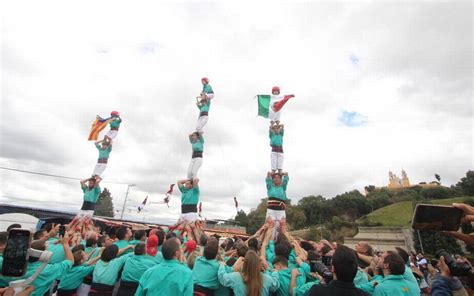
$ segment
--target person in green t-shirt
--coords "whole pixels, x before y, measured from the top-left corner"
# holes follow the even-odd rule
[[[199,202],[199,197],[200,193],[199,188],[199,180],[200,179],[196,178],[192,180],[181,180],[177,182],[178,188],[182,194],[181,201],[181,215],[179,219],[178,224],[185,223],[191,223],[195,222],[198,218],[198,211],[197,206]]]
[[[271,169],[274,174],[278,169],[278,173],[282,174],[284,157],[283,151],[283,147],[284,125],[282,124],[275,124],[271,123],[269,130],[270,146],[272,147],[271,158]]]
[[[268,172],[265,180],[267,189],[267,195],[268,199],[267,204],[267,212],[266,217],[269,217],[275,222],[273,230],[273,238],[275,238],[279,230],[281,221],[286,218],[286,211],[285,213],[287,199],[286,192],[287,187],[289,180],[288,173],[276,173]]]
[[[98,151],[99,151],[99,155],[97,163],[92,174],[94,176],[102,176],[102,175],[106,168],[107,167],[108,159],[112,150],[112,140],[107,141],[103,140],[95,142],[95,145]],[[101,145],[98,144],[101,143]]]
[[[113,140],[118,134],[118,131],[122,120],[120,117],[119,112],[115,111],[112,111],[111,114],[111,119],[112,119],[109,124],[110,125],[110,129],[104,137],[104,140],[107,141]]]
[[[90,217],[94,214],[95,205],[98,199],[101,192],[101,189],[99,185],[102,179],[100,176],[93,176],[92,178],[86,179],[80,181],[82,191],[84,192],[83,199],[83,203],[80,211],[77,216],[79,218],[85,218]]]
[[[201,80],[203,87],[201,94],[201,97],[206,98],[210,100],[214,98],[214,92],[210,84],[209,85],[209,80],[207,77],[203,77]]]
[[[130,256],[127,260],[123,268],[121,279],[121,283],[118,292],[118,296],[127,295],[134,295],[138,286],[138,282],[142,276],[147,270],[156,265],[156,262],[151,259],[146,254],[146,246],[142,241],[135,246],[134,255]]]
[[[191,180],[197,177],[197,174],[202,164],[203,160],[203,148],[204,140],[203,135],[197,132],[195,132],[191,134],[190,133],[189,138],[190,142],[192,146],[192,158],[188,168],[187,175],[188,180]]]
[[[197,97],[197,101],[196,104],[198,108],[200,111],[197,123],[196,130],[200,135],[201,133],[202,135],[204,126],[207,124],[208,120],[208,116],[211,102],[209,98],[203,97]]]

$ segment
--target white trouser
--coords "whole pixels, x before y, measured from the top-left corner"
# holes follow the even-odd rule
[[[102,175],[106,168],[107,167],[107,163],[97,163],[95,167],[92,175],[102,176]]]
[[[77,296],[88,296],[91,288],[91,285],[86,284],[82,283],[77,290],[76,293]]]
[[[202,160],[203,161],[201,157],[196,157],[198,158],[192,158],[188,168],[187,177],[189,180],[193,179],[197,177],[197,174],[202,164]]]
[[[278,152],[273,152],[272,150],[271,155],[271,170],[281,170],[283,169],[284,153]]]
[[[280,121],[280,115],[281,111],[275,112],[270,108],[269,115],[269,116],[270,121],[277,122],[275,121]]]
[[[214,97],[214,93],[206,93],[206,97],[209,99],[213,99]]]
[[[81,220],[87,218],[92,217],[94,213],[94,210],[79,210],[78,214],[75,216]]]
[[[198,213],[192,212],[187,213],[181,214],[179,219],[178,222],[179,223],[185,222],[186,223],[192,223],[199,219]]]
[[[200,116],[198,119],[196,129],[197,132],[200,133],[202,132],[205,125],[207,124],[208,120],[208,116],[204,115],[206,116]]]
[[[118,134],[118,130],[109,130],[106,135],[108,135],[106,136],[113,140]]]
[[[286,214],[285,210],[277,210],[267,209],[267,212],[266,217],[272,217],[270,218],[274,221],[274,225],[272,234],[272,238],[275,240],[279,231],[280,227],[280,222],[282,219],[286,219]]]

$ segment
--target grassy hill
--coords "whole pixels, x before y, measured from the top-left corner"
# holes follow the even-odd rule
[[[367,215],[366,220],[369,224],[375,224],[379,223],[385,227],[397,227],[410,226],[413,213],[412,201],[405,201],[397,203],[376,210],[373,212]],[[442,199],[436,200],[432,200],[432,204],[436,204],[449,205],[455,202],[462,202],[464,199],[464,197],[457,197],[459,198]],[[362,218],[356,222],[362,223]]]

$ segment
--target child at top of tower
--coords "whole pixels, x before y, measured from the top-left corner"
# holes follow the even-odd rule
[[[201,80],[201,82],[203,85],[202,91],[200,97],[202,98],[206,98],[210,100],[214,98],[214,92],[210,84],[209,83],[209,78],[205,77],[204,76]]]
[[[270,125],[269,131],[270,145],[272,147],[271,156],[271,169],[273,174],[277,171],[282,174],[284,157],[283,151],[283,147],[284,125],[282,124],[276,124],[274,123]]]
[[[105,141],[109,141],[114,139],[118,134],[118,132],[122,119],[121,119],[118,111],[112,111],[111,113],[112,121],[110,121],[109,126],[110,124],[110,129],[107,133],[104,138]]]

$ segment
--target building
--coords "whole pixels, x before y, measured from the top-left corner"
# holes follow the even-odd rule
[[[423,188],[427,188],[438,187],[443,186],[439,182],[435,181],[429,182],[421,182],[417,184],[412,184],[409,179],[405,170],[401,170],[401,178],[399,177],[391,171],[389,171],[389,181],[387,186],[380,187],[370,186],[365,186],[365,195],[373,191],[390,190],[395,190],[408,188],[412,188],[416,186],[419,186]]]

